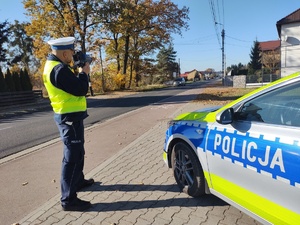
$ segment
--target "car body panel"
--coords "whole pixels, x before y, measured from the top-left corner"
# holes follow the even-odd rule
[[[211,185],[213,189],[231,199],[255,213],[269,219],[273,223],[278,224],[291,218],[295,218],[293,223],[294,225],[296,220],[300,221],[300,212],[299,201],[295,201],[295,197],[299,200],[299,180],[300,176],[294,172],[299,170],[299,157],[292,157],[299,154],[299,139],[294,141],[291,137],[296,137],[292,133],[293,129],[282,130],[278,125],[277,129],[273,127],[274,136],[268,135],[270,131],[266,130],[260,130],[254,131],[256,126],[252,124],[251,131],[244,133],[238,133],[231,129],[229,124],[224,130],[220,129],[219,125],[211,127],[207,142],[208,144],[205,149],[207,152],[207,162],[209,166]],[[271,219],[272,216],[279,216],[279,220]],[[299,130],[293,132],[296,134],[300,134]],[[290,134],[283,137],[282,133]],[[278,135],[282,138],[276,138],[276,132]],[[284,195],[278,195],[278,193],[284,193]],[[268,212],[262,210],[267,208]],[[268,190],[272,186],[272,191]],[[289,160],[283,160],[289,158]]]
[[[245,102],[255,99],[264,94],[295,82],[300,82],[299,73],[296,73],[252,92],[220,108],[181,114],[172,121],[166,133],[164,160],[171,168],[170,155],[173,144],[178,141],[184,141],[194,150],[202,167],[209,191],[219,197],[252,216],[260,222],[278,224],[298,224],[300,219],[300,126],[291,126],[271,124],[254,121],[235,121],[230,124],[221,124],[216,121],[217,116],[231,107],[237,111]]]

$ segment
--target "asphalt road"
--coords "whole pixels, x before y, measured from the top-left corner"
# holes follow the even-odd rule
[[[2,158],[48,141],[58,137],[58,133],[57,128],[53,120],[53,113],[49,107],[49,110],[45,110],[41,112],[36,112],[28,114],[20,115],[0,120],[0,135],[1,139],[0,158]],[[92,125],[106,120],[139,108],[162,100],[170,97],[191,88],[198,87],[204,83],[196,82],[198,83],[193,83],[180,87],[173,87],[146,92],[144,92],[119,98],[102,98],[92,97],[88,98],[88,112],[89,116],[85,121],[85,127],[88,127]]]

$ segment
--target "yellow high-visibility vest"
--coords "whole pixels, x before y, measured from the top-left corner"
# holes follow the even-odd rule
[[[44,68],[43,77],[44,84],[47,90],[53,111],[58,114],[63,114],[77,112],[82,112],[86,111],[87,107],[86,99],[85,96],[75,96],[64,91],[56,87],[51,83],[50,78],[50,74],[53,68],[57,65],[61,63],[62,62],[47,60]]]

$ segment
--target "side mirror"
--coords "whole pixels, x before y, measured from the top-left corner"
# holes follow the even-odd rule
[[[231,124],[233,121],[234,116],[234,112],[233,108],[228,108],[216,115],[216,121],[221,124]]]

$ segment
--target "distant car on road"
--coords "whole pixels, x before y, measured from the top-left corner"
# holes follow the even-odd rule
[[[215,195],[265,224],[300,224],[300,71],[252,92],[220,108],[209,109],[182,114],[170,122],[166,134],[164,149],[164,161],[173,171],[175,179],[180,189],[190,195],[195,197],[210,193]]]
[[[181,77],[177,78],[173,81],[173,86],[185,86],[186,82],[185,83],[185,78]]]

